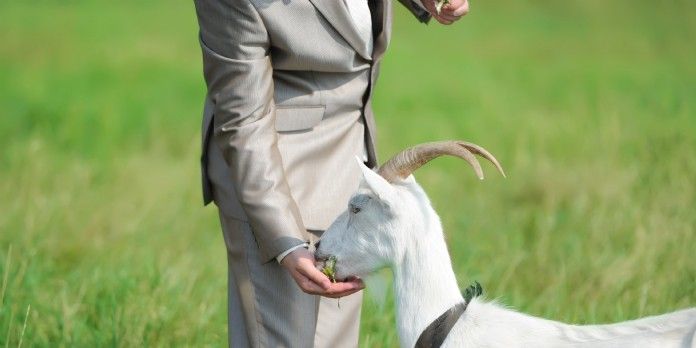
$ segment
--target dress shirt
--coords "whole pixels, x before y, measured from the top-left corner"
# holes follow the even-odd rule
[[[305,242],[305,243],[297,245],[286,250],[282,253],[280,255],[276,256],[276,261],[280,264],[285,257],[297,249],[302,248],[308,248],[310,244]]]
[[[354,24],[358,32],[367,46],[367,51],[369,55],[372,55],[373,47],[372,19],[367,0],[343,0],[350,14]]]

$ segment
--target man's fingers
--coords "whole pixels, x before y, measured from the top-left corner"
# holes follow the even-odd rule
[[[469,4],[467,0],[450,0],[450,3],[443,6],[440,13],[434,12],[430,10],[430,12],[437,21],[443,24],[449,25],[458,20],[469,12]]]
[[[301,289],[306,293],[316,295],[324,293],[325,290],[308,278],[298,272],[295,272],[294,275],[295,280]]]
[[[352,290],[340,293],[329,294],[325,294],[323,295],[324,297],[333,298],[339,298],[349,296],[361,290],[359,289],[355,289],[357,290]]]
[[[365,287],[363,281],[358,279],[359,280],[346,281],[348,282],[333,283],[330,288],[326,290],[326,294],[338,294],[353,291],[353,292],[361,290]]]
[[[333,283],[329,282],[327,288],[322,288],[313,280],[306,276],[298,270],[299,271],[293,272],[293,277],[303,291],[308,294],[326,296],[324,297],[337,298],[344,297],[364,289],[365,285],[361,279],[357,278],[345,282]],[[322,273],[321,275],[325,277]]]
[[[463,16],[469,13],[469,7],[468,2],[465,2],[464,5],[461,6],[453,11],[452,10],[452,15],[459,17]]]
[[[448,21],[451,23],[456,21],[460,19],[461,17],[454,16],[443,13],[438,17],[444,20]]]
[[[327,290],[323,296],[334,298],[338,298],[347,296],[357,292],[365,288],[365,286],[361,279],[357,278],[346,282],[336,283],[332,284],[331,289]]]
[[[469,11],[469,7],[468,0],[464,2],[456,5],[456,6],[452,4],[448,5],[444,8],[440,14],[442,16],[460,17],[467,14]]]
[[[438,22],[442,24],[449,25],[453,23],[453,21],[449,20],[439,16],[434,16],[434,17]]]
[[[435,4],[436,5],[437,0],[422,0],[422,3],[426,10],[441,24],[449,25],[458,20],[469,11],[469,7],[468,0],[450,0],[450,2],[442,7],[440,13],[437,12]]]
[[[314,264],[310,265],[300,264],[297,270],[301,274],[306,277],[317,285],[324,290],[328,290],[332,284],[328,277],[312,265]]]

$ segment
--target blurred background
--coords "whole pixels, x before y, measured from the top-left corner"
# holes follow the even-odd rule
[[[459,138],[482,144],[499,157],[510,178],[502,179],[487,165],[488,180],[479,183],[466,165],[454,159],[440,159],[416,173],[442,217],[461,288],[478,279],[487,295],[531,314],[578,323],[600,323],[655,314],[696,305],[696,50],[696,4],[692,1],[630,1],[472,0],[470,15],[451,27],[419,24],[396,3],[393,39],[382,68],[375,101],[381,159],[406,146],[436,139]],[[0,346],[226,346],[226,255],[214,207],[202,208],[199,180],[199,131],[204,91],[194,9],[191,0],[0,1]],[[364,301],[360,345],[367,347],[397,347],[392,296],[387,291],[386,299]]]

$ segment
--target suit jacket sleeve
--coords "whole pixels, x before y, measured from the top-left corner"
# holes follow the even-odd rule
[[[420,4],[413,0],[399,0],[400,3],[405,7],[421,22],[426,24],[430,21],[431,17],[432,17],[428,11],[423,8]]]
[[[264,261],[269,261],[287,249],[303,243],[305,229],[296,203],[291,195],[282,164],[281,156],[277,146],[277,134],[275,128],[275,105],[273,99],[273,83],[268,34],[257,11],[249,0],[195,0],[203,57],[203,68],[209,96],[214,105],[213,139],[220,148],[229,167],[238,198],[247,216]]]

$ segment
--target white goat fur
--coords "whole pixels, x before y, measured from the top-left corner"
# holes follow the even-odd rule
[[[352,198],[349,207],[324,234],[316,254],[317,258],[336,256],[336,278],[343,279],[349,276],[364,276],[386,266],[393,271],[398,331],[402,347],[413,347],[422,331],[443,312],[463,300],[452,268],[439,217],[433,209],[427,196],[411,175],[403,181],[391,184],[359,162],[363,172],[363,179],[359,189]],[[474,298],[445,341],[442,347],[696,347],[696,307],[667,314],[615,324],[578,326],[537,318],[507,309],[495,303]]]

